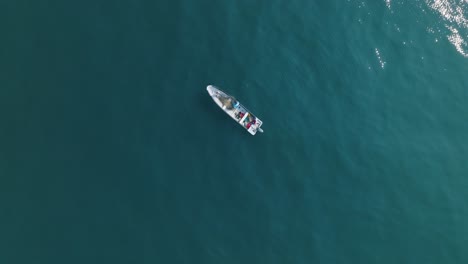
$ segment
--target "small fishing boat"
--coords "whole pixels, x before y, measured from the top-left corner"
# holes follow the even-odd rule
[[[232,96],[224,92],[218,88],[212,85],[208,85],[207,90],[209,94],[218,106],[226,113],[230,116],[238,123],[248,131],[252,135],[256,135],[257,131],[263,133],[263,131],[261,128],[263,122],[255,116]]]

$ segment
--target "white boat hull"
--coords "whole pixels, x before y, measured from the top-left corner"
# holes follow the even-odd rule
[[[258,132],[264,132],[261,128],[263,122],[255,116],[247,109],[242,105],[233,97],[216,87],[212,85],[208,85],[207,90],[209,94],[212,98],[215,103],[227,114],[243,127],[252,135],[254,135]]]

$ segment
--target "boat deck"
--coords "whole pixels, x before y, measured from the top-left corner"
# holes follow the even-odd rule
[[[234,119],[245,128],[253,135],[257,132],[257,129],[261,126],[262,122],[262,121],[257,118],[244,107],[240,104],[238,107],[230,111],[229,115],[233,116]]]

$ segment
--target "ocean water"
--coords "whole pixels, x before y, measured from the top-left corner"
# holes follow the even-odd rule
[[[270,1],[145,0],[127,1],[16,1],[0,1],[0,263],[205,263],[454,263],[468,263],[468,2],[456,0]],[[237,98],[263,120],[265,133],[253,137],[228,117],[208,97],[205,86],[213,83]]]

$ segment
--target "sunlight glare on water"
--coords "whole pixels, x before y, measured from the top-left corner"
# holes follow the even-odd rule
[[[468,57],[468,1],[466,0],[459,1],[453,0],[427,0],[426,2],[429,7],[434,10],[440,15],[444,22],[444,26],[449,30],[449,34],[447,35],[447,39],[454,45],[457,51],[465,57]]]

